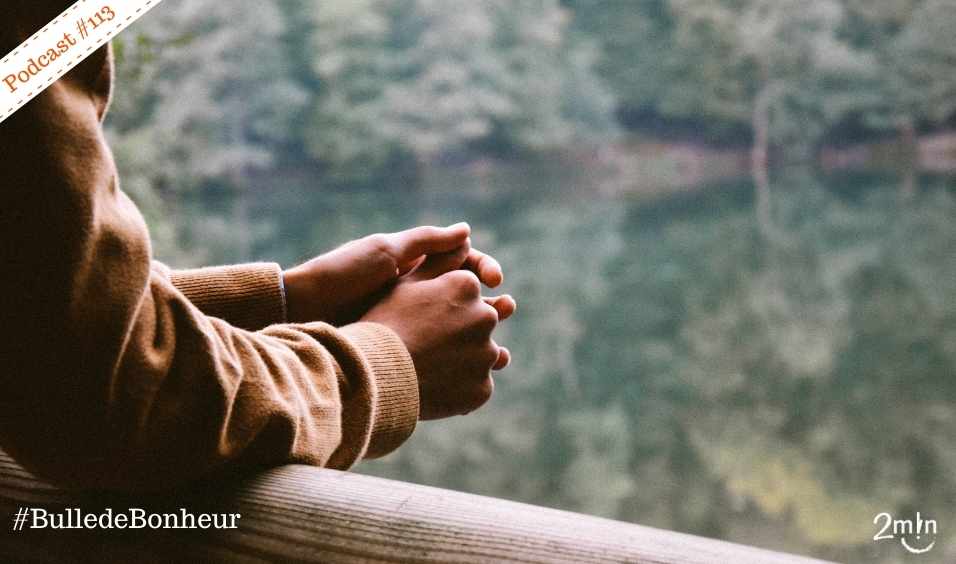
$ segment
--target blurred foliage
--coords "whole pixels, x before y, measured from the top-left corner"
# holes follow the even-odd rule
[[[291,263],[371,232],[468,219],[475,227],[475,243],[500,258],[521,310],[499,335],[515,352],[515,365],[500,376],[495,402],[469,417],[423,426],[402,451],[362,469],[391,477],[527,501],[840,560],[899,562],[900,546],[873,545],[872,518],[881,511],[939,519],[942,540],[925,561],[953,562],[956,481],[948,470],[956,464],[956,260],[956,181],[900,171],[901,178],[858,174],[828,178],[805,167],[772,172],[761,222],[755,213],[755,185],[747,181],[651,188],[656,176],[680,177],[688,161],[634,153],[632,139],[619,142],[622,131],[645,138],[644,122],[684,124],[691,143],[706,139],[741,146],[765,125],[770,150],[804,161],[825,137],[854,121],[870,135],[916,135],[952,118],[956,105],[956,3],[946,0],[283,0],[279,2],[167,0],[117,40],[118,90],[107,126],[123,182],[148,218],[157,256],[179,266],[261,259]],[[701,158],[699,180],[714,167]],[[740,161],[731,151],[716,161]]]
[[[946,120],[954,112],[953,53],[956,45],[949,32],[956,21],[956,6],[948,0],[604,0],[564,0],[577,14],[573,28],[586,37],[597,38],[603,55],[597,67],[626,111],[648,110],[674,118],[694,119],[702,130],[749,125],[755,100],[762,89],[773,86],[775,142],[790,149],[794,142],[806,144],[816,141],[825,129],[861,115],[874,118],[869,125],[879,128],[898,126],[900,115],[917,122]]]
[[[312,170],[329,182],[384,184],[401,168],[412,182],[419,167],[438,160],[525,154],[577,146],[601,146],[616,138],[615,112],[637,111],[695,123],[698,130],[748,131],[755,119],[755,104],[767,98],[772,143],[792,156],[805,155],[828,129],[861,116],[875,129],[945,121],[956,111],[956,80],[951,72],[956,45],[949,32],[956,23],[956,5],[947,0],[577,0],[462,1],[404,0],[285,0],[275,3],[232,2],[227,8],[210,0],[171,0],[116,41],[122,87],[109,122],[118,147],[129,148],[121,160],[130,192],[145,195],[148,186],[182,190],[250,168],[267,168],[277,160]]]
[[[901,547],[873,545],[872,519],[878,512],[931,515],[942,523],[956,519],[956,481],[946,469],[956,456],[956,350],[951,343],[956,330],[956,263],[950,258],[956,232],[956,182],[925,179],[919,195],[902,201],[894,178],[867,176],[824,179],[803,169],[775,179],[775,221],[787,244],[763,238],[752,209],[752,188],[747,182],[703,187],[704,194],[652,202],[559,195],[546,181],[533,184],[539,195],[462,204],[472,217],[485,218],[491,234],[478,239],[511,267],[507,290],[521,297],[521,312],[501,338],[517,351],[514,367],[498,378],[498,396],[487,410],[452,422],[423,426],[405,449],[371,468],[382,475],[549,505],[845,561],[898,562]],[[949,546],[956,538],[944,532],[938,545]],[[947,562],[941,550],[926,561]],[[521,211],[499,213],[498,205]]]
[[[338,171],[363,171],[385,162],[398,150],[414,158],[427,159],[484,144],[516,149],[547,149],[607,136],[615,128],[610,116],[612,98],[591,73],[593,52],[566,32],[569,14],[559,7],[557,0],[361,0],[324,1],[314,7],[314,70],[323,87],[314,107],[313,126],[305,141],[313,157],[336,166]]]

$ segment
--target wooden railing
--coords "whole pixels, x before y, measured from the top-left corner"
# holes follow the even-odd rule
[[[284,466],[251,478],[204,484],[185,492],[147,498],[71,493],[58,490],[33,477],[0,451],[0,525],[7,530],[0,537],[0,562],[367,562],[537,562],[759,563],[797,564],[815,562],[808,559],[646,527],[506,501],[343,472],[300,466]],[[183,507],[192,512],[241,513],[235,530],[32,530],[12,531],[14,516],[23,507],[44,509],[52,513],[75,507],[92,514],[103,514],[109,507],[117,514],[136,507],[150,512],[178,514]]]

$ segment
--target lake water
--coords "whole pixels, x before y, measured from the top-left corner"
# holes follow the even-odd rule
[[[939,524],[936,546],[920,562],[950,562],[956,559],[956,210],[956,179],[939,176],[922,178],[914,192],[893,175],[842,174],[826,176],[802,169],[774,175],[770,222],[756,222],[752,184],[744,179],[651,196],[637,181],[609,183],[603,174],[577,166],[542,163],[519,165],[488,164],[428,172],[419,188],[339,192],[301,182],[272,181],[243,199],[213,190],[180,211],[184,235],[178,244],[195,261],[214,263],[258,258],[289,264],[368,233],[469,220],[477,246],[497,256],[507,272],[504,290],[518,298],[518,314],[502,327],[499,340],[513,349],[514,365],[498,376],[496,396],[486,408],[466,418],[423,424],[405,447],[384,460],[360,465],[360,472],[562,508],[745,543],[842,560],[896,562],[908,555],[896,540],[874,542],[876,514],[935,519]]]

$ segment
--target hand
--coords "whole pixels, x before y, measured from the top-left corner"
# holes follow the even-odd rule
[[[436,419],[469,413],[486,403],[493,393],[494,383],[489,371],[505,368],[510,361],[510,352],[493,341],[491,336],[498,323],[514,314],[516,305],[512,297],[482,298],[480,279],[473,272],[459,269],[474,255],[467,244],[455,251],[430,257],[413,272],[403,277],[388,294],[365,315],[361,320],[380,323],[389,327],[398,334],[410,352],[418,375],[420,394],[420,418],[424,420]]]
[[[349,243],[283,273],[289,322],[323,321],[338,325],[346,324],[358,320],[398,278],[420,266],[427,255],[444,253],[460,248],[469,242],[470,228],[465,222],[444,228],[426,226],[391,234],[375,234]],[[461,266],[476,273],[481,281],[490,287],[497,287],[503,279],[500,265],[491,257],[471,248]]]

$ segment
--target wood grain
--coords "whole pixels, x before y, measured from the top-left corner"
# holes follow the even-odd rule
[[[0,538],[0,561],[5,562],[301,562],[390,562],[413,563],[451,562],[470,563],[495,562],[533,563],[550,562],[707,563],[767,563],[790,564],[817,562],[809,559],[625,523],[507,501],[337,471],[292,465],[274,469],[252,477],[208,481],[185,491],[149,497],[64,492],[38,481],[0,450],[0,519],[6,531]],[[183,507],[192,512],[242,513],[238,529],[214,531],[182,530],[98,531],[72,530],[11,532],[14,515],[20,506],[41,507],[53,512],[78,507],[97,513],[109,507],[118,512],[134,506],[157,512],[174,512]]]

